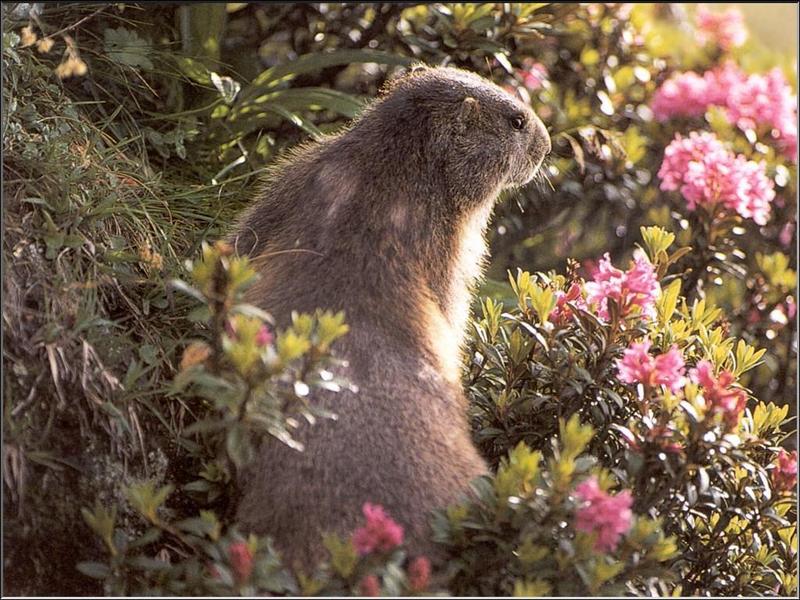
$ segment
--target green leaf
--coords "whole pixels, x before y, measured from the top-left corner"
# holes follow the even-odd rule
[[[134,567],[148,571],[164,571],[170,569],[171,565],[164,561],[145,556],[135,556],[128,559],[128,564]]]
[[[114,549],[112,541],[116,517],[116,507],[112,507],[107,509],[97,501],[93,511],[86,508],[81,508],[81,513],[84,519],[91,529],[104,541],[111,552],[113,553]]]
[[[243,427],[233,424],[227,432],[225,440],[225,449],[227,454],[238,469],[243,466],[251,459],[252,450],[249,439]]]
[[[301,129],[315,138],[319,138],[323,135],[321,130],[310,120],[297,113],[293,112],[278,104],[272,104],[265,107],[265,110],[283,118]]]
[[[154,527],[149,529],[141,536],[129,542],[127,547],[133,549],[146,546],[157,541],[161,537],[162,531]]]
[[[211,76],[212,72],[201,62],[185,56],[177,56],[175,59],[179,69],[184,75],[193,81],[202,85],[212,86]]]
[[[594,435],[594,428],[590,425],[582,425],[578,413],[572,415],[566,423],[561,418],[559,422],[560,438],[563,445],[562,456],[572,459],[576,458],[586,447]]]
[[[147,481],[142,483],[131,485],[127,490],[127,497],[133,508],[153,524],[158,522],[157,510],[173,490],[173,486],[169,485],[156,489],[154,481]]]
[[[531,450],[524,442],[520,442],[500,464],[494,482],[494,489],[500,502],[504,502],[511,496],[526,496],[534,491],[536,481],[542,456],[540,452]]]
[[[546,580],[540,579],[518,579],[514,582],[513,597],[547,597],[551,595],[551,586]]]
[[[358,555],[351,539],[343,539],[334,534],[326,534],[323,538],[323,544],[330,554],[331,558],[331,565],[336,573],[346,579],[352,574],[358,561]]]
[[[200,537],[210,536],[211,537],[218,537],[220,530],[220,523],[214,519],[206,518],[202,517],[191,518],[183,520],[175,524],[177,528]]]
[[[740,339],[736,347],[734,367],[734,373],[737,377],[761,363],[761,359],[766,352],[765,348],[758,350],[747,344],[744,340]]]
[[[7,51],[13,49],[19,44],[20,40],[20,36],[16,33],[12,31],[4,31],[2,37],[3,51]]]
[[[190,296],[199,301],[205,303],[206,299],[202,292],[189,284],[179,279],[173,279],[169,281],[170,288],[171,287]]]
[[[656,264],[657,258],[661,252],[666,252],[669,247],[675,240],[675,234],[668,232],[662,228],[657,226],[646,227],[642,226],[640,230],[641,235],[650,259],[653,264]]]
[[[343,311],[334,314],[328,310],[318,315],[318,329],[317,333],[318,339],[318,345],[325,352],[332,342],[344,335],[349,331],[349,326],[344,323],[345,315]]]
[[[76,568],[83,574],[96,579],[104,579],[110,576],[111,574],[110,568],[105,564],[97,562],[82,562],[77,564]]]
[[[139,348],[139,356],[146,364],[150,365],[154,364],[158,362],[158,357],[157,355],[158,349],[154,346],[150,344],[145,344]]]
[[[291,362],[306,353],[311,347],[311,342],[307,337],[299,335],[292,330],[287,330],[279,334],[276,343],[276,349],[281,360],[285,363]]]
[[[663,292],[661,296],[657,301],[656,305],[660,324],[664,326],[670,321],[676,310],[681,287],[681,279],[675,279]]]
[[[530,289],[531,306],[536,312],[540,323],[543,324],[547,321],[550,314],[556,305],[556,299],[554,291],[550,287],[544,288],[538,285],[532,285]]]
[[[337,50],[329,53],[315,53],[303,55],[293,61],[272,67],[262,72],[244,91],[244,95],[248,97],[258,93],[262,89],[271,87],[283,82],[287,82],[300,75],[320,70],[331,66],[346,65],[358,63],[371,63],[406,66],[413,63],[415,59],[379,51],[369,50]]]
[[[147,71],[152,70],[154,66],[149,57],[151,50],[150,43],[146,40],[140,38],[136,32],[122,27],[115,29],[109,28],[104,31],[104,48],[110,59],[117,63],[133,67],[139,67]]]
[[[263,106],[265,110],[268,105],[278,105],[291,112],[329,110],[340,115],[351,118],[360,113],[363,108],[363,103],[351,95],[335,90],[319,87],[307,87],[294,89],[276,90],[257,96],[253,99],[237,105],[234,113],[227,121],[232,122],[240,115],[259,110]]]

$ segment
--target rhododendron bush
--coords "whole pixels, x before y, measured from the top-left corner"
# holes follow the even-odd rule
[[[13,594],[272,595],[612,595],[783,596],[797,593],[797,291],[797,62],[763,46],[737,9],[671,4],[554,3],[400,4],[291,4],[95,5],[27,3],[3,6],[4,166],[4,367],[4,583]],[[269,537],[243,532],[235,521],[238,475],[268,435],[302,452],[293,435],[299,423],[337,417],[314,403],[315,391],[347,389],[336,345],[348,333],[347,313],[296,314],[289,328],[276,329],[269,314],[243,302],[243,292],[258,279],[257,267],[219,240],[250,197],[262,168],[306,138],[341,128],[400,66],[415,62],[461,66],[490,78],[532,105],[549,129],[554,147],[535,183],[503,196],[488,233],[491,259],[474,301],[462,368],[473,438],[491,470],[473,482],[471,494],[431,514],[431,555],[410,554],[403,525],[385,508],[366,498],[361,524],[352,531],[319,535],[326,559],[306,569],[285,563]]]
[[[647,585],[655,593],[738,595],[788,592],[796,587],[796,494],[796,456],[781,449],[788,408],[757,401],[741,383],[742,377],[761,362],[766,351],[729,336],[720,322],[721,310],[699,298],[689,303],[681,291],[682,281],[668,273],[681,249],[672,247],[675,237],[658,227],[643,228],[640,255],[627,273],[603,263],[590,281],[551,272],[534,276],[522,271],[511,279],[518,303],[509,311],[490,299],[484,301],[473,347],[469,386],[475,402],[474,424],[476,440],[485,454],[501,462],[508,449],[523,445],[548,454],[554,438],[563,437],[558,421],[577,415],[596,430],[588,454],[615,477],[617,494],[602,493],[596,479],[587,478],[574,489],[575,500],[586,502],[586,512],[576,511],[574,525],[578,531],[596,531],[595,549],[611,554],[631,512],[660,517],[663,530],[677,546],[668,577]],[[603,308],[589,300],[613,269],[624,282]],[[558,291],[579,290],[572,296],[570,321],[552,318],[558,311]],[[630,281],[649,280],[659,272],[664,275],[644,292]],[[561,587],[558,593],[585,594],[585,588]],[[545,568],[556,557],[546,552],[538,565]],[[763,560],[751,556],[756,545]],[[623,307],[638,304],[638,310],[625,311]]]

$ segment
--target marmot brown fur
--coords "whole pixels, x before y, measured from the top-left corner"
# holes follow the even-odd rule
[[[272,536],[290,565],[298,561],[307,566],[321,557],[321,531],[348,534],[361,523],[364,502],[378,503],[404,527],[411,554],[429,552],[429,510],[454,502],[487,467],[471,442],[460,369],[472,287],[480,275],[485,252],[484,231],[501,190],[530,182],[551,146],[546,130],[531,109],[492,83],[472,73],[452,68],[419,68],[391,82],[383,94],[344,132],[300,147],[275,167],[259,200],[242,217],[232,239],[238,252],[255,258],[261,278],[249,291],[248,300],[273,314],[279,327],[289,324],[291,311],[344,310],[350,330],[334,348],[350,365],[341,373],[358,388],[358,392],[320,393],[311,399],[339,415],[297,432],[306,449],[301,453],[273,440],[265,442],[254,467],[245,477],[238,519],[243,528]]]

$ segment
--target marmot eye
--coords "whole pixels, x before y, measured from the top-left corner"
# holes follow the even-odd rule
[[[526,118],[522,115],[516,115],[510,118],[510,124],[512,128],[516,130],[523,130],[526,124]]]

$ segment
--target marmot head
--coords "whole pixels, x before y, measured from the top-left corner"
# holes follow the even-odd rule
[[[461,69],[417,67],[406,74],[390,82],[383,92],[383,99],[374,105],[366,118],[380,120],[383,133],[388,135],[384,142],[392,145],[392,136],[402,138],[406,157],[410,153],[419,158],[419,162],[429,167],[418,176],[438,177],[454,200],[467,203],[481,202],[491,195],[493,200],[501,189],[524,185],[533,179],[545,157],[551,150],[550,138],[543,124],[530,107],[487,79]]]

